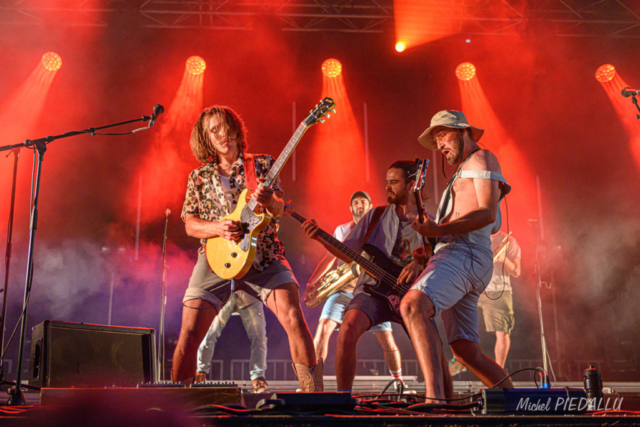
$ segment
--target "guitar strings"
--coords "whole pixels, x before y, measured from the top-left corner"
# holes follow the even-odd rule
[[[371,271],[375,276],[381,280],[390,280],[394,287],[397,282],[397,278],[392,275],[381,268],[377,266],[372,262],[367,260],[370,265],[372,266]],[[343,249],[346,255],[353,259],[362,257],[361,255],[354,251],[352,249],[340,242],[339,242]],[[294,211],[293,211],[291,215],[300,222],[306,221],[306,218]],[[318,229],[318,234],[326,239],[327,236],[333,238],[333,236],[331,236],[322,229]]]

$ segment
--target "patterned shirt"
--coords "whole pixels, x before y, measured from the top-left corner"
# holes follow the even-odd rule
[[[191,172],[189,176],[186,195],[181,216],[184,222],[188,214],[197,215],[201,220],[216,221],[229,214],[230,210],[225,197],[219,173],[215,164],[209,163]],[[257,271],[264,271],[275,259],[285,259],[285,250],[282,242],[278,239],[275,226],[277,221],[273,218],[267,227],[258,235],[257,250],[253,266]],[[244,157],[241,153],[239,158],[233,165],[229,175],[229,181],[233,194],[231,211],[236,209],[241,192],[246,188],[244,166]],[[254,155],[256,178],[266,178],[275,161],[270,155]],[[280,177],[273,180],[272,189],[282,192]],[[201,246],[198,252],[203,253],[207,239],[201,239]]]

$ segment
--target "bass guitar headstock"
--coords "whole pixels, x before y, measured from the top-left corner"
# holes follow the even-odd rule
[[[416,163],[418,164],[418,168],[415,177],[415,182],[413,190],[412,190],[414,194],[418,211],[420,223],[424,222],[425,212],[423,204],[422,193],[425,184],[427,169],[428,169],[429,161],[428,159],[416,159]]]
[[[312,109],[303,121],[307,127],[314,125],[319,122],[323,123],[332,116],[328,113],[336,113],[335,104],[334,100],[328,97],[326,97],[317,104],[313,111]]]
[[[425,183],[426,175],[429,163],[429,159],[416,159],[416,163],[418,164],[418,169],[415,176],[415,182],[413,190],[415,192],[421,192],[424,187]]]

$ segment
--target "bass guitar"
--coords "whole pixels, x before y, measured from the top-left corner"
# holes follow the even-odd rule
[[[357,264],[378,282],[376,286],[367,286],[373,295],[382,297],[389,302],[396,318],[401,322],[401,318],[399,312],[399,306],[401,298],[408,289],[402,293],[397,293],[397,279],[404,268],[394,263],[379,249],[373,245],[367,244],[363,245],[363,250],[372,257],[371,261],[361,254],[353,250],[322,229],[317,229],[317,236],[329,245],[336,249],[346,257]],[[289,206],[285,206],[285,213],[300,223],[304,223],[306,219],[295,211]],[[380,291],[384,289],[389,291],[383,295]]]
[[[265,229],[272,218],[267,213],[263,212],[257,201],[251,198],[252,191],[245,189],[240,195],[236,209],[230,214],[220,219],[223,220],[227,219],[239,222],[244,235],[240,240],[234,241],[219,237],[207,239],[205,251],[208,262],[211,268],[221,279],[237,279],[243,277],[249,270],[255,258],[259,233]],[[306,117],[301,123],[270,170],[262,185],[271,186],[279,174],[303,135],[309,127],[319,122],[324,123],[326,118],[330,117],[329,111],[335,113],[335,104],[333,100],[327,97],[322,100]]]
[[[365,285],[366,291],[371,295],[385,300],[389,305],[396,321],[402,324],[402,318],[400,314],[400,302],[411,287],[412,283],[403,283],[398,286],[397,281],[404,267],[396,264],[386,256],[384,252],[373,245],[365,243],[362,248],[371,258],[371,260],[350,248],[322,229],[318,229],[317,236],[329,245],[337,250],[351,261],[356,263],[372,277],[376,279],[376,283],[372,285]],[[427,168],[430,161],[426,159],[421,162],[415,179],[414,194],[421,192],[424,187]],[[300,223],[304,223],[307,219],[294,211],[288,203],[285,207],[284,213]],[[420,198],[419,213],[422,202]],[[421,214],[425,214],[423,207]]]

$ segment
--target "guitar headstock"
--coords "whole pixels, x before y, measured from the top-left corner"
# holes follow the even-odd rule
[[[415,192],[420,193],[424,187],[425,183],[426,175],[429,163],[429,159],[417,159],[416,162],[419,163],[415,178],[415,184],[413,190]]]
[[[306,126],[311,126],[319,122],[324,123],[327,119],[331,117],[330,112],[335,114],[336,110],[332,107],[335,107],[335,102],[330,97],[326,97],[317,104],[313,111],[312,109],[303,121]]]

